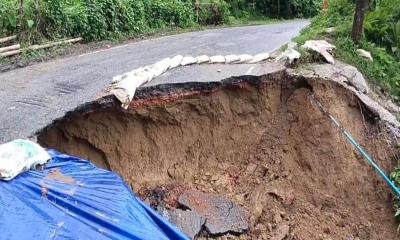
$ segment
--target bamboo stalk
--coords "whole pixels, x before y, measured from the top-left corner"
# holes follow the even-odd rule
[[[0,38],[0,43],[2,43],[10,41],[15,39],[18,37],[15,35],[11,36],[2,38]]]
[[[51,43],[40,45],[33,45],[26,48],[26,49],[31,50],[38,50],[47,48],[55,46],[69,43],[73,43],[78,42],[82,40],[82,38],[73,38],[75,39],[71,39],[59,41]]]
[[[5,50],[2,51],[0,47],[0,57],[7,57],[19,54],[23,51],[28,50],[38,50],[47,48],[63,44],[72,43],[78,42],[82,40],[82,38],[73,38],[75,39],[71,39],[54,42],[41,45],[33,45],[23,49],[20,49],[20,48],[19,44],[8,47],[3,48],[3,49],[8,48],[7,51]],[[16,48],[18,46],[19,48],[14,50],[10,47]]]
[[[16,44],[16,45],[7,46],[7,47],[0,48],[0,53],[11,51],[20,49],[20,44]]]
[[[7,57],[19,54],[22,52],[21,49],[16,50],[12,51],[11,51],[0,53],[0,57]]]

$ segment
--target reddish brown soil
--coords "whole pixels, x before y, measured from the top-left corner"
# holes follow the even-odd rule
[[[343,124],[387,172],[395,166],[395,150],[387,142],[389,136],[379,127],[353,94],[332,82],[315,79],[275,79],[267,77],[255,82],[243,82],[233,85],[225,84],[203,94],[190,96],[172,101],[152,101],[147,106],[133,103],[128,111],[123,111],[118,107],[70,116],[43,132],[39,138],[42,144],[67,153],[90,159],[96,164],[119,173],[131,187],[143,196],[149,189],[162,188],[170,192],[169,205],[173,206],[180,188],[196,188],[203,191],[221,194],[246,208],[251,214],[251,228],[249,233],[237,238],[246,239],[268,239],[279,236],[278,232],[290,229],[285,239],[397,239],[397,227],[391,207],[391,194],[380,178],[353,149],[327,119],[308,99],[312,92]]]

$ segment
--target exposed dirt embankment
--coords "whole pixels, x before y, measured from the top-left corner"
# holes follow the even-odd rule
[[[388,143],[389,136],[375,123],[374,117],[363,106],[355,95],[336,83],[317,79],[293,78],[282,71],[262,77],[229,79],[219,83],[186,84],[149,88],[140,91],[126,112],[112,102],[101,107],[97,104],[70,114],[43,131],[39,137],[40,144],[74,155],[89,159],[99,166],[110,169],[120,174],[136,191],[161,186],[186,186],[226,196],[249,211],[251,227],[249,233],[243,238],[262,239],[285,237],[289,239],[370,239],[396,239],[396,227],[391,208],[391,195],[387,188],[367,164],[352,148],[330,122],[308,99],[312,92],[354,136],[386,171],[395,166],[394,157],[395,151]]]

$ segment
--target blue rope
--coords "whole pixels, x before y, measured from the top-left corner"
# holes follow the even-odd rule
[[[340,122],[335,119],[319,101],[315,99],[314,95],[310,96],[311,101],[315,103],[323,114],[329,117],[330,119],[334,124],[345,136],[349,143],[353,145],[353,146],[363,157],[374,169],[383,179],[386,183],[396,195],[398,197],[400,197],[400,191],[395,184],[383,171],[374,161],[368,154],[353,137],[342,125]]]

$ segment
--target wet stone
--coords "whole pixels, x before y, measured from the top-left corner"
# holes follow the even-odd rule
[[[226,233],[241,233],[249,228],[247,212],[242,208],[231,201],[227,199],[217,195],[204,193],[196,190],[190,190],[179,196],[179,203],[206,219],[205,226],[206,230],[212,235],[218,235]]]
[[[175,210],[169,211],[168,212],[168,220],[173,224],[180,230],[189,237],[189,238],[194,239],[197,234],[201,231],[203,226],[205,222],[205,218],[196,213],[192,211],[186,211],[178,209]]]

